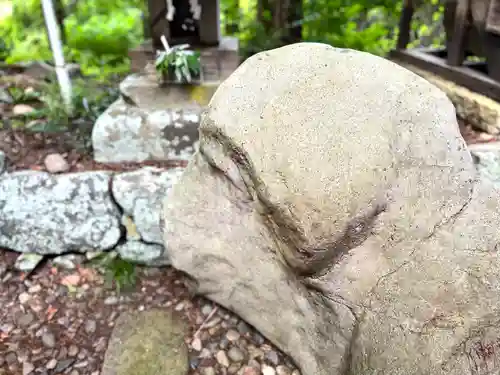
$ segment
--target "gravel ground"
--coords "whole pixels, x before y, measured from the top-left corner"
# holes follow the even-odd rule
[[[0,375],[17,375],[42,374],[99,375],[107,344],[116,319],[122,311],[141,310],[152,308],[172,309],[186,320],[191,328],[186,340],[190,351],[190,374],[210,375],[227,374],[254,375],[300,375],[291,361],[252,328],[233,314],[205,299],[197,297],[191,298],[181,273],[170,267],[162,268],[137,268],[137,282],[134,289],[117,295],[115,291],[104,286],[104,281],[96,270],[82,265],[75,270],[56,268],[49,260],[27,276],[13,268],[17,254],[2,250],[0,257]],[[204,324],[196,339],[194,333]]]

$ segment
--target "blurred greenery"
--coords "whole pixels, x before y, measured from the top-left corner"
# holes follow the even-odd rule
[[[273,7],[284,0],[221,0],[221,31],[235,33],[240,39],[242,55],[246,57],[261,50],[284,45],[284,36],[290,28],[301,28],[302,40],[328,43],[340,47],[352,48],[382,55],[386,53],[395,46],[398,32],[398,24],[402,0],[290,0],[291,5],[300,7],[301,18],[278,22],[278,27],[269,27],[273,22]],[[59,0],[68,15],[64,21],[66,40],[65,48],[66,58],[81,65],[83,72],[99,78],[118,73],[126,73],[129,68],[128,49],[138,45],[143,41],[143,27],[141,14],[146,10],[148,0]],[[12,5],[12,12],[0,21],[0,58],[9,63],[34,60],[51,61],[52,57],[48,43],[40,0],[0,0],[0,3]],[[412,45],[439,45],[443,43],[444,37],[441,23],[443,8],[436,0],[425,2],[415,15],[412,27]]]
[[[100,78],[115,74],[125,73],[129,68],[127,53],[129,48],[139,45],[143,38],[141,14],[144,10],[146,5],[146,1],[130,0],[99,0],[79,1],[61,0],[68,16],[64,20],[65,34],[67,38],[64,48],[67,61],[79,63],[84,74]],[[46,34],[44,19],[40,0],[14,0],[10,2],[13,11],[0,22],[0,58],[4,57],[7,63],[13,63],[38,60],[52,63],[52,56]]]
[[[143,14],[147,13],[147,0],[53,0],[56,9],[62,9],[65,15],[63,24],[64,50],[66,61],[79,64],[84,78],[73,79],[73,112],[69,113],[64,106],[58,87],[53,79],[35,92],[8,86],[9,92],[16,103],[38,103],[30,114],[9,120],[4,127],[17,128],[20,123],[32,131],[52,132],[57,131],[69,131],[75,138],[77,145],[86,149],[90,147],[90,134],[94,121],[118,96],[117,81],[130,70],[128,50],[144,42]],[[398,34],[398,26],[403,0],[220,0],[222,33],[238,36],[240,43],[240,52],[243,59],[257,52],[300,40],[327,43],[337,47],[352,48],[380,55],[384,55],[395,47]],[[33,61],[52,63],[52,55],[48,42],[42,8],[41,0],[0,0],[0,60],[8,64]],[[443,7],[438,0],[429,0],[417,9],[412,22],[410,47],[421,46],[438,46],[444,44]]]

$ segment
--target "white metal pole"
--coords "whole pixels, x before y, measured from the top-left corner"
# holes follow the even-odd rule
[[[72,109],[72,87],[70,78],[65,63],[60,33],[56,19],[54,8],[52,0],[42,0],[42,5],[50,43],[55,65],[55,71],[60,88],[62,97],[67,108],[71,113]]]

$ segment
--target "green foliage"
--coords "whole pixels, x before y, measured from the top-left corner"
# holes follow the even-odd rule
[[[90,136],[93,125],[101,113],[118,98],[119,94],[118,89],[113,85],[104,85],[86,81],[82,79],[78,79],[73,82],[72,112],[68,112],[61,97],[59,86],[54,82],[48,83],[44,88],[39,97],[43,104],[42,110],[38,116],[44,119],[28,129],[32,131],[53,132],[58,132],[69,131],[76,142],[75,147],[87,149],[91,147],[90,140]]]
[[[137,277],[135,266],[134,264],[122,259],[114,252],[107,253],[103,253],[91,260],[91,264],[104,276],[105,282],[105,286],[108,288],[114,288],[119,295],[123,291],[127,291],[131,289],[136,285]]]
[[[67,60],[79,63],[84,73],[99,77],[125,73],[129,70],[128,50],[141,42],[143,38],[143,29],[141,13],[145,11],[147,0],[62,0],[67,14],[64,27],[67,38],[65,52]],[[402,0],[302,0],[302,17],[289,24],[287,28],[298,25],[302,27],[303,41],[322,42],[338,47],[357,49],[383,55],[395,46],[398,34],[398,23],[401,12]],[[40,0],[11,0],[13,4],[13,14],[0,21],[0,59],[5,58],[8,63],[31,60],[41,60],[51,62],[52,56],[46,36],[43,14]],[[257,0],[221,0],[222,20],[221,30],[234,30],[240,41],[243,58],[263,50],[281,46],[287,30],[266,27],[257,18]],[[442,45],[444,40],[442,23],[443,7],[438,0],[431,0],[422,4],[416,13],[413,21],[410,47]],[[175,62],[168,60],[174,57],[162,54],[162,58],[177,66],[177,72],[184,77],[194,74],[192,70],[180,67],[186,65],[181,54]],[[164,69],[163,63],[158,63],[157,68]],[[264,13],[264,21],[272,15]],[[194,58],[191,63],[196,64]]]
[[[99,115],[105,111],[120,95],[116,83],[111,82],[106,84],[91,80],[73,79],[72,111],[68,111],[61,96],[59,85],[53,81],[40,85],[35,91],[32,87],[28,90],[13,85],[5,87],[15,104],[26,104],[33,106],[35,110],[24,115],[10,119],[6,125],[11,128],[25,127],[28,131],[53,133],[63,132],[70,136],[75,148],[90,150],[91,144],[90,139],[92,128]]]
[[[141,13],[145,5],[145,1],[127,0],[115,0],[111,1],[99,0],[88,1],[78,1],[71,5],[68,0],[63,2],[67,11],[71,10],[65,19],[64,26],[67,39],[65,46],[65,54],[68,61],[80,63],[84,74],[105,77],[111,74],[128,72],[129,64],[127,55],[128,49],[137,45],[143,40]],[[46,34],[41,2],[37,0],[13,0],[13,14],[0,22],[0,58],[2,54],[8,63],[35,60],[52,62],[52,55]]]
[[[178,82],[184,82],[191,83],[193,78],[199,76],[201,70],[200,61],[200,53],[196,51],[188,50],[189,44],[180,45],[174,46],[167,51],[159,51],[155,63],[155,67],[157,71],[165,75],[169,78],[175,79]]]
[[[398,25],[402,5],[402,1],[388,0],[303,0],[303,17],[295,21],[287,27],[302,25],[302,36],[304,41],[328,43],[336,47],[357,49],[380,55],[384,55],[395,47],[399,30]],[[239,20],[240,30],[237,34],[240,40],[243,57],[246,57],[264,49],[276,48],[283,44],[282,39],[285,30],[265,30],[264,25],[256,20],[256,14],[257,0],[241,0],[240,5]],[[443,44],[444,34],[442,23],[443,6],[439,4],[437,0],[431,0],[418,9],[415,15],[412,26],[412,41],[410,47],[421,46],[438,46]],[[235,0],[222,0],[222,9],[230,9]],[[222,18],[223,22],[230,23],[226,16]]]

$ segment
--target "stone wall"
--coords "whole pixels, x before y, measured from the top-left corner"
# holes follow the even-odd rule
[[[100,171],[63,174],[53,174],[32,170],[0,174],[0,247],[27,254],[34,253],[42,256],[112,250],[116,250],[122,258],[138,263],[158,266],[169,264],[168,256],[165,256],[159,221],[162,200],[167,192],[183,171],[182,167],[166,170],[148,167],[132,172],[116,173]]]

